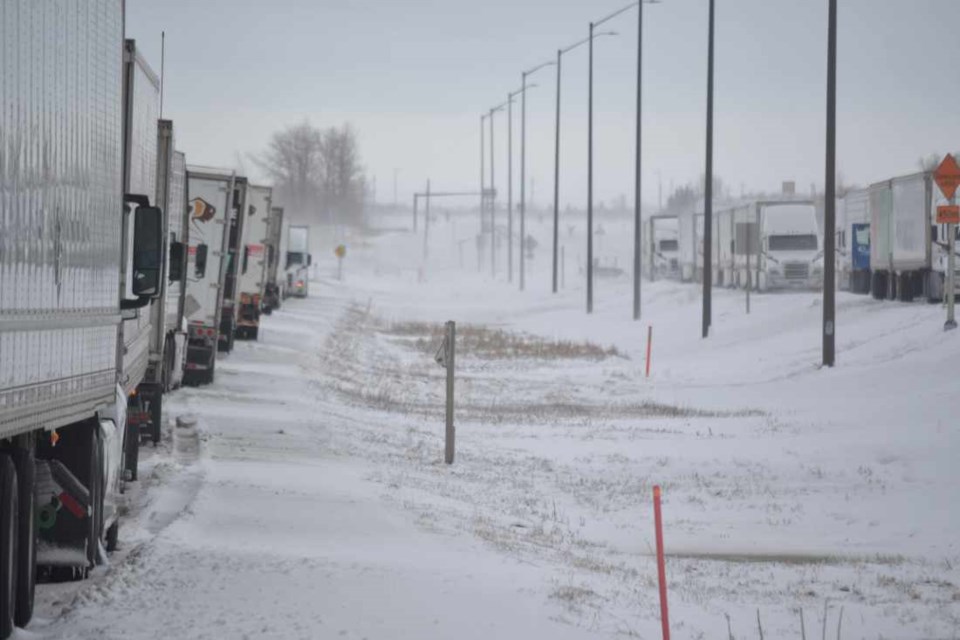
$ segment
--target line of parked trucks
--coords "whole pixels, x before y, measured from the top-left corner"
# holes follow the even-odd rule
[[[187,165],[184,154],[176,150],[173,123],[159,118],[160,80],[125,33],[123,0],[84,0],[65,9],[58,3],[11,0],[5,4],[0,53],[0,639],[31,620],[36,580],[82,579],[116,547],[124,483],[136,481],[140,440],[161,440],[163,396],[183,384],[204,384],[213,381],[217,352],[230,352],[236,339],[257,339],[261,315],[279,307],[284,296],[307,296],[309,229],[287,225],[269,187],[255,185],[235,172]]]
[[[930,172],[920,172],[878,182],[865,188],[850,190],[837,200],[836,267],[838,287],[855,293],[872,294],[874,298],[910,301],[922,297],[933,303],[943,300],[946,292],[948,256],[951,250],[960,255],[960,233],[950,240],[947,225],[936,223],[936,209],[941,199]],[[822,201],[786,194],[780,197],[750,199],[715,207],[713,218],[712,276],[714,285],[764,291],[774,289],[819,289],[823,283]],[[698,210],[677,216],[652,216],[647,223],[645,254],[650,277],[667,277],[696,282],[702,281],[704,217],[701,204]],[[953,280],[960,288],[960,271]]]

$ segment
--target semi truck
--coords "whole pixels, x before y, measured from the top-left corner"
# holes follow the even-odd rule
[[[285,263],[286,283],[285,287],[286,295],[303,298],[307,297],[309,286],[309,267],[312,261],[309,251],[309,227],[304,225],[292,225],[288,227]]]
[[[187,324],[187,352],[183,379],[185,384],[195,385],[210,383],[214,378],[223,296],[223,284],[227,270],[229,221],[236,179],[234,172],[205,167],[188,165],[186,175],[188,212],[186,285],[183,314]]]
[[[649,247],[647,251],[651,277],[662,278],[680,278],[679,218],[673,216],[669,217],[654,216],[649,220],[648,229]]]
[[[226,255],[226,269],[223,281],[222,305],[218,337],[218,351],[228,353],[232,351],[237,330],[239,299],[239,278],[245,220],[243,213],[246,209],[249,186],[247,179],[242,176],[235,176],[229,215]]]
[[[933,303],[944,298],[947,258],[951,250],[957,251],[957,238],[947,238],[947,226],[936,224],[936,210],[939,194],[929,171],[895,178],[871,185],[868,194],[870,248],[871,290],[874,298],[911,301],[917,297],[925,297]]]
[[[282,252],[286,245],[282,242],[283,234],[284,209],[280,207],[272,207],[268,223],[268,229],[266,245],[266,271],[262,309],[264,313],[269,314],[280,307],[283,296],[284,279],[278,277]]]
[[[142,401],[134,398],[147,369],[151,304],[162,290],[162,212],[151,204],[155,174],[156,112],[151,109],[152,90],[131,77],[150,76],[132,41],[125,43],[122,0],[88,0],[71,6],[71,20],[63,20],[59,4],[23,1],[5,17],[4,45],[0,50],[0,131],[0,192],[0,352],[0,638],[6,638],[32,618],[35,581],[39,573],[82,578],[117,544],[121,486],[130,453],[130,410],[143,410]],[[58,58],[71,82],[49,71],[50,59],[38,54],[45,50],[74,52],[69,58]]]
[[[267,251],[272,199],[272,188],[250,184],[247,189],[247,199],[244,212],[242,248],[237,278],[238,300],[236,337],[256,340],[258,336],[262,303],[264,294],[267,259]]]

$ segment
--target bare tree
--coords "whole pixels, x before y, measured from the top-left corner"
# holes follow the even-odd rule
[[[283,203],[292,218],[304,222],[361,223],[365,183],[360,162],[359,145],[355,130],[348,124],[321,130],[306,121],[275,133],[262,156],[253,160],[274,183],[278,201]]]
[[[347,123],[338,128],[329,128],[323,132],[321,151],[323,174],[323,196],[326,213],[329,220],[346,223],[359,221],[362,210],[365,182],[360,161],[359,146],[355,130]]]
[[[323,174],[322,156],[323,134],[305,119],[302,123],[290,126],[273,134],[267,148],[260,158],[254,158],[254,162],[267,174],[274,184],[278,200],[284,204],[291,218],[306,221],[315,220],[319,212],[317,208],[320,200],[320,185]]]

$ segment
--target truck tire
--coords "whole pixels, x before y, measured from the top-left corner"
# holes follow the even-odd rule
[[[126,474],[130,481],[137,481],[138,475],[139,441],[140,441],[139,432],[139,424],[130,425],[129,419],[125,429],[124,452],[124,467]]]
[[[13,633],[16,607],[18,552],[17,542],[19,527],[19,493],[15,465],[7,454],[0,454],[0,638],[6,639]]]
[[[87,527],[87,559],[88,569],[94,568],[97,564],[102,528],[103,500],[102,447],[95,425],[92,429],[91,438],[89,472],[87,480],[90,494],[91,513],[88,518]]]
[[[31,441],[24,447],[18,448],[13,454],[13,460],[16,468],[19,490],[19,527],[18,542],[20,552],[18,556],[15,623],[17,627],[24,627],[31,621],[33,610],[36,579],[36,570],[37,534],[35,514],[35,499],[34,495],[36,471],[35,462],[35,452]]]
[[[162,396],[160,389],[156,389],[150,396],[150,408],[151,424],[149,432],[151,440],[154,445],[158,444],[161,440],[162,430]]]

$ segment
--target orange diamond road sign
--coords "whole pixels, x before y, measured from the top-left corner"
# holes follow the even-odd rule
[[[335,256],[341,259],[346,256],[346,248],[343,244],[339,245],[335,248]]]
[[[937,207],[937,216],[936,220],[937,224],[960,224],[960,205],[942,205]]]
[[[947,199],[952,199],[956,193],[958,186],[960,186],[960,166],[952,154],[947,154],[933,174],[934,179],[942,192]]]

